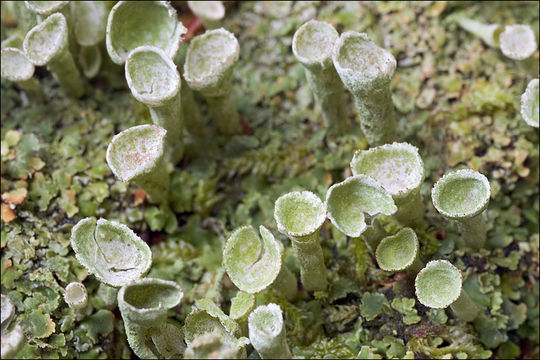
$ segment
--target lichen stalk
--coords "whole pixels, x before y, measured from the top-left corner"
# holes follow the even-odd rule
[[[495,48],[499,48],[499,36],[503,29],[502,25],[496,24],[486,24],[461,16],[456,19],[456,20],[460,27],[461,27],[468,32],[479,38],[486,44],[491,47]]]
[[[330,24],[323,22],[311,20],[300,27],[294,35],[292,48],[297,59],[301,62],[305,69],[308,82],[315,96],[316,101],[321,107],[325,124],[328,130],[329,135],[344,135],[350,128],[350,123],[348,118],[347,111],[344,87],[333,65],[331,53],[332,47],[339,36],[337,32]]]
[[[464,321],[472,321],[478,316],[479,310],[475,303],[473,302],[467,294],[464,289],[462,289],[460,295],[450,306],[456,317]]]
[[[418,188],[418,191],[415,191],[402,198],[397,198],[395,199],[398,210],[394,215],[397,220],[401,223],[407,225],[418,225],[422,223],[424,218],[425,206],[423,202],[423,198]]]
[[[470,218],[466,218],[462,219],[457,223],[463,240],[465,241],[466,245],[472,248],[478,249],[483,248],[486,240],[487,228],[487,224],[485,218],[485,212]]]
[[[320,242],[319,231],[309,236],[303,237],[299,239],[291,238],[291,243],[295,251],[297,257],[300,263],[301,275],[301,281],[304,287],[307,291],[326,290],[328,283],[326,276],[327,271],[324,262],[324,258]]]
[[[283,315],[280,307],[273,303],[266,305],[260,306],[253,311],[249,317],[249,330],[250,340],[253,346],[257,351],[262,359],[288,359],[293,358],[287,343],[285,325],[283,319]]]
[[[287,300],[291,301],[296,298],[297,292],[297,280],[295,276],[288,268],[284,263],[281,268],[281,269],[277,277],[272,286],[278,294],[284,296]]]

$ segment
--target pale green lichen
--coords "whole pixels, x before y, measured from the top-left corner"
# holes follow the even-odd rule
[[[517,25],[508,25],[504,27],[504,31],[501,32],[499,37],[500,43],[500,48],[503,54],[508,57],[515,60],[523,60],[531,56],[537,49],[537,45],[533,29],[527,25],[515,24]]]
[[[521,110],[520,108],[521,115],[528,125],[538,128],[540,119],[539,110],[539,78],[530,80],[525,91],[521,97]]]
[[[267,305],[263,305],[256,308],[249,316],[248,327],[249,325],[249,337],[252,345],[257,351],[262,359],[288,359],[292,357],[286,338],[286,331],[281,308],[272,302]]]
[[[485,43],[489,46],[495,48],[499,48],[499,38],[500,34],[504,29],[504,27],[498,24],[485,24],[481,22],[468,18],[463,15],[457,17],[456,21],[462,28],[475,36],[479,37]]]
[[[225,8],[221,1],[188,1],[187,3],[190,9],[201,21],[206,29],[215,29],[221,27],[221,22],[225,15]]]
[[[23,90],[40,102],[44,102],[44,96],[39,81],[33,77],[35,68],[34,66],[20,49],[12,47],[4,47],[3,45],[1,52],[1,76],[15,83]]]
[[[86,288],[83,283],[77,282],[73,282],[68,284],[65,289],[64,296],[64,300],[72,309],[77,310],[83,309],[87,305],[88,295]]]
[[[388,236],[381,240],[376,250],[376,259],[380,268],[386,271],[400,271],[405,269],[409,269],[413,272],[418,272],[424,266],[419,258],[419,245],[417,237],[414,231],[410,228],[404,228],[392,236]]]
[[[490,184],[486,177],[480,173],[469,169],[462,169],[445,174],[434,186],[432,190],[432,198],[433,204],[437,210],[446,218],[456,220],[460,227],[462,236],[466,244],[471,247],[480,248],[484,245],[486,238],[487,226],[484,213],[489,204],[490,194]]]
[[[350,125],[347,113],[344,88],[332,62],[332,49],[339,36],[338,32],[329,23],[311,20],[299,27],[293,38],[292,49],[295,56],[299,62],[303,65],[306,70],[306,77],[318,103],[322,108],[325,125],[328,129],[329,134],[333,136],[345,134],[350,129]]]

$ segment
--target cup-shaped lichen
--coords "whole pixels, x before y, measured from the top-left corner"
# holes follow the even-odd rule
[[[216,328],[212,331],[208,332],[196,336],[186,349],[184,356],[185,359],[208,359],[212,358],[219,359],[238,359],[242,358],[243,348],[239,347],[234,344],[232,345],[228,343],[223,339],[219,328]]]
[[[94,46],[101,42],[105,38],[108,10],[106,2],[92,1],[74,1],[70,3],[74,35],[78,44],[84,47],[89,47]]]
[[[537,50],[537,45],[533,29],[527,25],[515,24],[517,25],[508,25],[504,27],[504,31],[500,35],[499,40],[500,44],[500,48],[504,55],[515,60],[523,60],[531,56]]]
[[[376,252],[376,259],[379,266],[382,270],[389,271],[401,271],[406,269],[412,272],[419,272],[423,265],[419,258],[419,243],[415,232],[410,228],[403,228],[394,235],[383,238],[377,247]]]
[[[101,281],[111,286],[117,287],[122,286],[143,276],[150,269],[152,258],[151,251],[147,244],[125,225],[104,219],[86,218],[81,220],[73,227],[71,237],[71,244],[76,256],[77,260]]]
[[[365,214],[373,216],[381,213],[387,215],[395,213],[397,209],[390,194],[385,190],[374,180],[366,175],[362,174],[350,177],[340,183],[335,184],[330,187],[326,195],[326,205],[328,217],[334,226],[340,231],[346,235],[352,237],[359,237],[367,227],[365,219]]]
[[[208,31],[192,39],[188,49],[184,66],[184,78],[192,89],[200,91],[207,101],[212,115],[220,132],[227,134],[241,133],[239,116],[231,96],[232,74],[239,57],[239,45],[235,36],[227,30],[221,28]]]
[[[25,343],[26,339],[21,325],[17,324],[12,330],[8,332],[1,335],[1,358],[4,359],[14,358],[21,349]]]
[[[90,79],[94,77],[98,74],[102,64],[102,56],[100,48],[97,46],[92,46],[88,47],[80,47],[78,56],[79,64],[81,65],[82,71],[85,77]]]
[[[128,320],[139,326],[149,327],[158,326],[167,319],[167,310],[173,308],[179,304],[183,296],[181,288],[174,282],[165,280],[150,278],[142,278],[123,286],[118,293],[118,304],[123,318]]]
[[[183,124],[181,104],[181,79],[174,63],[162,49],[152,46],[141,46],[130,52],[125,64],[125,72],[128,85],[134,97],[139,101],[146,104],[149,108],[153,123],[162,127],[168,131],[165,138],[167,158],[174,164],[181,160],[183,153]]]
[[[438,212],[442,214],[445,218],[456,220],[460,228],[463,239],[468,246],[476,248],[481,248],[484,244],[486,237],[487,227],[484,217],[484,212],[488,205],[490,196],[490,184],[486,177],[480,173],[469,169],[463,169],[445,174],[434,186],[432,190],[432,200],[434,205]]]
[[[25,4],[28,9],[36,13],[41,16],[45,17],[61,10],[67,5],[69,1],[25,1]]]
[[[125,182],[133,181],[147,193],[153,202],[160,203],[166,200],[169,183],[169,177],[163,160],[164,150],[164,141],[167,131],[161,127],[156,125],[140,125],[125,130],[113,137],[107,149],[106,159],[109,166],[116,177]]]
[[[22,49],[23,47],[23,37],[18,33],[13,33],[4,40],[1,43],[1,47],[2,49],[7,48],[11,48]]]
[[[392,142],[395,137],[396,126],[395,117],[390,88],[390,82],[396,68],[396,60],[389,51],[378,46],[371,40],[367,34],[350,31],[342,34],[333,47],[333,62],[336,70],[345,86],[353,95],[362,130],[368,142],[371,146]]]
[[[9,47],[1,48],[1,76],[17,84],[20,88],[28,93],[32,97],[40,101],[44,99],[42,90],[38,80],[33,77],[35,68],[34,66],[20,49]]]
[[[245,226],[234,231],[227,241],[223,253],[223,264],[231,280],[239,289],[248,293],[258,293],[272,284],[275,284],[278,276],[281,272],[289,271],[282,263],[282,254],[279,244],[275,239],[271,232],[262,225],[259,229],[262,238],[259,238],[255,230],[252,226]],[[276,288],[277,292],[284,296],[290,293],[296,289],[296,282],[292,283],[278,283],[283,286],[294,286],[295,289],[280,288]]]
[[[318,103],[322,108],[325,124],[330,134],[340,135],[345,133],[349,128],[349,120],[347,115],[347,111],[344,88],[340,78],[335,69],[332,60],[332,48],[339,37],[338,33],[333,26],[325,22],[310,20],[299,28],[296,32],[293,38],[292,49],[295,56],[299,62],[303,65],[306,70],[306,77]]]
[[[106,38],[106,45],[109,55],[114,63],[121,64],[125,62],[130,51],[140,46],[147,45],[159,47],[172,59],[176,55],[183,35],[188,31],[177,19],[177,13],[168,1],[119,1],[111,10],[107,19]]]
[[[539,78],[530,81],[525,91],[521,97],[521,115],[528,125],[538,128],[540,115],[539,114]]]
[[[357,151],[354,155],[350,165],[353,175],[364,174],[372,178],[386,190],[393,198],[398,208],[395,217],[402,223],[406,225],[418,224],[422,221],[424,213],[424,206],[420,192],[420,189],[424,179],[424,169],[422,160],[419,155],[417,148],[407,143],[393,143],[380,146],[363,151]]]
[[[319,231],[326,218],[326,209],[324,204],[314,193],[307,191],[300,192],[291,192],[281,196],[275,201],[274,218],[280,232],[286,235],[290,238],[300,264],[302,284],[307,291],[325,290],[327,286],[326,269],[319,237]]]
[[[237,322],[241,329],[242,336],[247,336],[248,332],[247,325],[248,316],[253,309],[255,305],[255,295],[247,292],[239,291],[235,297],[231,299],[231,305],[229,313],[229,317],[233,320]]]
[[[499,48],[499,36],[502,31],[504,27],[498,24],[486,24],[466,17],[460,14],[460,16],[457,16],[456,20],[459,26],[473,35],[479,38],[486,44],[491,47],[495,48]]]
[[[86,288],[83,283],[77,282],[72,282],[67,285],[65,289],[64,296],[64,300],[68,305],[71,309],[78,310],[82,309],[87,305],[88,295]]]
[[[162,358],[167,354],[178,356],[182,351],[181,332],[177,326],[167,323],[167,310],[178,306],[184,294],[181,289],[175,282],[151,278],[143,278],[123,286],[118,293],[118,304],[123,319],[128,341],[135,354],[142,358]],[[180,339],[180,344],[176,339]]]
[[[1,317],[1,333],[3,334],[6,329],[7,329],[13,318],[15,314],[15,307],[12,301],[8,297],[3,294],[1,294],[1,309],[0,313]]]
[[[54,13],[42,22],[30,30],[26,35],[23,44],[24,51],[29,60],[35,65],[40,66],[47,65],[48,69],[52,72],[64,88],[69,96],[80,98],[84,93],[84,88],[79,71],[68,48],[68,29],[66,19],[61,13]]]
[[[478,313],[478,309],[468,296],[462,289],[462,276],[460,271],[448,261],[444,260],[435,260],[428,263],[417,275],[415,282],[415,288],[416,296],[423,305],[430,308],[443,309],[450,306],[457,317],[466,321],[470,321],[474,319]]]
[[[252,345],[257,351],[262,359],[288,359],[293,358],[287,343],[285,326],[282,311],[280,307],[272,302],[270,304],[257,307],[249,316],[248,324],[249,330],[249,337]]]
[[[188,5],[193,14],[199,18],[206,29],[215,29],[221,27],[221,22],[225,15],[225,8],[221,1],[187,1]]]

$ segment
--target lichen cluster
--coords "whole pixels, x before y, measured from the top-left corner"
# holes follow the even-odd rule
[[[178,69],[184,126],[183,155],[175,165],[159,150],[158,158],[165,158],[155,182],[169,184],[157,196],[136,181],[125,182],[107,164],[107,150],[114,136],[138,125],[158,128],[150,105],[139,102],[126,80],[123,63],[131,50],[122,45],[112,60],[106,47],[116,46],[105,41],[71,43],[61,35],[57,45],[67,66],[26,66],[24,78],[6,77],[2,53],[1,110],[1,238],[2,355],[24,358],[130,358],[138,341],[154,344],[160,357],[222,357],[375,358],[539,358],[539,176],[538,89],[538,48],[525,60],[510,59],[493,39],[464,30],[465,18],[484,24],[531,26],[538,44],[539,3],[379,2],[238,2],[227,5],[224,18],[197,19],[186,3],[173,2],[181,23],[171,20],[163,37],[185,34],[180,46],[156,37]],[[423,180],[412,198],[421,204],[398,216],[401,198],[391,192],[392,178],[378,185],[349,165],[354,156],[370,148],[361,130],[353,94],[344,91],[348,131],[339,135],[329,128],[305,67],[292,51],[294,33],[311,18],[329,23],[341,34],[351,31],[368,34],[376,45],[389,51],[398,64],[389,84],[396,126],[394,141],[417,147],[424,171],[412,173],[405,160],[397,170]],[[275,221],[275,201],[286,193],[311,191],[334,216],[315,228],[325,277],[308,279],[325,285],[306,290],[294,234],[301,223],[290,224],[290,234]],[[480,207],[486,241],[478,247],[464,235],[464,226],[432,205],[432,188],[445,174],[458,169],[473,169],[489,181],[489,205]],[[238,40],[239,54],[231,52],[230,68],[216,78],[224,83],[225,92],[189,91],[189,46],[193,37],[204,32],[200,21],[210,28],[222,26]],[[23,2],[1,2],[1,45],[22,50],[8,53],[13,59],[24,54],[24,35],[49,16],[48,9],[30,12]],[[347,188],[370,187],[385,200],[387,211],[380,213],[354,205],[360,195],[348,196]],[[416,277],[421,268],[445,272],[454,288],[429,283],[432,293],[415,293],[415,280],[426,281],[426,270]],[[76,223],[88,224],[86,258],[77,260],[72,242]],[[74,50],[85,47],[102,55],[97,74],[86,73],[85,57]],[[52,10],[63,29],[63,19],[83,37],[84,22],[70,23],[76,11]],[[117,229],[104,254],[99,232],[102,226]],[[145,254],[144,263],[134,264],[129,252],[118,254],[126,245]],[[139,18],[141,31],[151,31],[158,13]],[[164,293],[164,305],[142,286],[148,283]],[[230,125],[219,120],[219,105],[232,113]],[[454,306],[437,302],[446,291]],[[348,211],[358,215],[354,222],[340,215]],[[258,283],[257,271],[273,270]],[[396,259],[396,254],[413,250],[415,255]],[[124,283],[126,273],[134,274],[135,283]],[[243,252],[251,256],[243,262],[233,263]],[[137,316],[150,317],[156,323],[144,324]],[[362,234],[346,233],[359,227],[366,227]],[[405,228],[408,211],[414,220]],[[111,31],[127,34],[120,25]],[[96,13],[111,11],[111,3]],[[82,86],[72,74],[78,70]],[[204,58],[192,64],[204,67]],[[146,41],[124,37],[121,41]],[[103,281],[111,276],[121,282]],[[387,173],[379,167],[371,173]]]

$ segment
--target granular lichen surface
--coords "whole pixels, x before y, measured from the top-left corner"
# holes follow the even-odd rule
[[[339,32],[352,31],[365,32],[398,60],[390,86],[397,122],[397,140],[416,145],[424,162],[425,180],[420,190],[427,210],[422,226],[415,227],[423,260],[446,259],[462,272],[464,288],[481,313],[473,322],[459,321],[449,309],[426,308],[416,298],[406,272],[388,273],[377,267],[375,257],[359,239],[345,237],[326,220],[319,232],[329,281],[327,291],[301,292],[293,302],[282,299],[271,286],[255,295],[257,305],[277,303],[283,312],[287,342],[294,357],[307,358],[539,358],[539,133],[520,117],[520,98],[531,79],[538,78],[538,49],[528,60],[516,62],[459,27],[451,17],[458,12],[487,23],[530,25],[539,39],[538,2],[461,3],[457,2],[237,2],[229,5],[222,25],[237,37],[241,53],[233,73],[232,98],[241,117],[242,135],[184,136],[185,156],[171,172],[168,205],[151,204],[135,183],[124,183],[113,175],[104,159],[111,137],[133,126],[152,123],[147,107],[135,100],[128,89],[122,67],[106,60],[99,75],[88,82],[86,95],[77,100],[65,96],[58,83],[43,66],[35,72],[48,100],[41,105],[4,78],[1,84],[1,292],[12,301],[27,340],[18,358],[130,358],[133,354],[127,342],[122,317],[97,278],[78,262],[70,244],[71,228],[86,216],[124,223],[151,247],[153,264],[146,276],[175,282],[183,289],[182,305],[168,311],[170,320],[182,324],[196,301],[207,297],[227,313],[238,290],[228,277],[222,263],[222,249],[232,232],[242,225],[266,226],[285,247],[283,262],[299,278],[299,265],[287,236],[279,232],[273,216],[275,199],[288,192],[309,190],[323,200],[329,187],[351,176],[349,164],[356,150],[369,149],[355,114],[352,94],[346,93],[352,130],[344,136],[327,137],[320,108],[316,106],[302,66],[290,49],[295,30],[312,18],[331,23]],[[473,168],[490,179],[491,196],[487,211],[488,237],[482,250],[465,249],[458,227],[439,214],[430,202],[432,185],[450,169]],[[64,287],[73,282],[82,282],[88,293],[88,304],[80,315],[63,301]],[[2,40],[16,30],[14,17],[2,3]],[[390,215],[378,217],[387,234],[395,234],[401,227]],[[175,5],[185,26],[194,19],[183,4]],[[211,115],[202,95],[194,94],[208,125]],[[176,60],[182,63],[189,41],[182,43]]]

